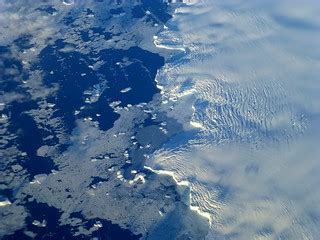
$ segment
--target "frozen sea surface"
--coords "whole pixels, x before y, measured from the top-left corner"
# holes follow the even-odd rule
[[[179,3],[168,3],[161,0],[125,1],[103,0],[90,1],[70,0],[58,0],[48,1],[36,0],[32,1],[0,1],[0,170],[0,239],[159,239],[196,238],[203,239],[208,233],[208,220],[191,209],[188,186],[177,184],[171,175],[161,174],[145,167],[145,162],[149,155],[166,142],[175,134],[182,131],[182,126],[176,120],[153,111],[160,103],[160,90],[155,80],[156,75],[172,52],[157,48],[153,43],[153,36],[162,31]]]

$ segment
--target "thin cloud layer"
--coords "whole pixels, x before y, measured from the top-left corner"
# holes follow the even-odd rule
[[[317,146],[320,136],[320,130],[318,126],[320,109],[318,68],[320,69],[318,43],[320,39],[319,29],[320,21],[318,14],[320,5],[311,0],[303,3],[299,1],[270,1],[266,2],[241,0],[237,1],[200,1],[192,5],[177,9],[174,20],[168,26],[168,30],[157,37],[157,43],[161,45],[185,49],[186,55],[177,54],[158,75],[158,83],[163,86],[162,92],[163,102],[173,104],[168,111],[164,105],[163,110],[187,126],[196,126],[198,133],[179,135],[153,156],[149,162],[151,166],[174,171],[180,180],[188,180],[192,187],[192,203],[212,215],[211,237],[217,239],[316,239],[319,234],[320,194],[317,189],[320,179],[316,171],[320,166],[318,161],[319,151]]]

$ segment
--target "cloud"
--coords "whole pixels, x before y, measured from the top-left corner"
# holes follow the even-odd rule
[[[172,110],[168,115],[175,117],[187,124],[194,121],[199,123],[202,127],[198,134],[181,135],[172,140],[161,150],[157,152],[149,163],[151,166],[174,171],[180,180],[189,180],[192,186],[193,204],[200,206],[201,210],[211,213],[213,218],[212,235],[219,239],[252,239],[256,238],[269,239],[313,239],[319,236],[319,208],[320,192],[316,190],[320,180],[315,170],[319,168],[317,143],[320,137],[320,130],[316,123],[320,115],[318,74],[320,53],[316,43],[320,41],[319,27],[320,20],[317,14],[320,5],[311,0],[307,4],[296,1],[270,1],[266,2],[241,0],[237,1],[213,1],[205,0],[178,9],[174,19],[168,26],[168,30],[157,37],[157,44],[166,43],[187,49],[184,57],[173,57],[158,75],[158,82],[162,87],[163,98],[172,106]],[[186,83],[193,91],[187,102],[180,92],[186,91]],[[184,116],[190,111],[189,117]],[[170,36],[174,38],[170,43]]]

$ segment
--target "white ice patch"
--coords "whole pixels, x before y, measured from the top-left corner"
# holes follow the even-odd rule
[[[175,37],[170,36],[168,39],[164,39],[163,37],[165,33],[162,33],[162,38],[158,36],[153,36],[154,44],[156,47],[165,49],[178,51],[185,52],[186,52],[186,49],[181,45],[177,44],[178,39]]]
[[[11,203],[8,199],[4,199],[6,200],[0,201],[0,207],[4,207],[12,204]]]
[[[144,184],[145,182],[145,175],[143,174],[136,174],[133,180],[129,180],[129,184],[140,183],[140,184]]]
[[[35,175],[34,178],[30,183],[31,184],[40,184],[46,180],[47,176],[47,174],[37,174],[39,175]]]
[[[123,89],[119,92],[123,93],[126,93],[132,90],[132,88],[130,87]]]
[[[193,121],[192,122],[191,120],[190,125],[196,128],[198,128],[202,129],[203,127],[203,125],[201,123]]]
[[[103,226],[103,224],[99,221],[97,221],[93,226],[93,227],[98,228],[104,227]]]
[[[46,227],[47,225],[47,224],[46,220],[44,220],[41,222],[37,220],[35,220],[31,223],[35,226],[40,227]]]
[[[64,0],[61,2],[65,5],[70,6],[74,4],[76,2],[73,0]]]

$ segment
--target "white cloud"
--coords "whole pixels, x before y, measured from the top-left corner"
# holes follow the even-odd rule
[[[176,16],[167,30],[157,37],[158,44],[170,42],[170,37],[174,37],[170,44],[187,49],[184,58],[173,58],[159,74],[157,80],[163,87],[162,94],[174,107],[169,115],[184,120],[200,122],[203,130],[191,137],[177,137],[173,140],[175,149],[170,149],[171,143],[154,155],[150,165],[174,171],[180,180],[189,180],[192,186],[193,203],[199,205],[201,209],[211,213],[213,219],[212,232],[213,236],[223,239],[315,239],[319,236],[319,222],[320,210],[317,203],[320,199],[320,193],[317,189],[320,179],[316,171],[320,166],[317,160],[320,153],[317,147],[320,137],[320,130],[316,123],[319,119],[320,107],[319,83],[320,53],[317,44],[320,40],[320,19],[318,14],[320,5],[312,0],[306,2],[296,1],[214,1],[204,0],[176,11]],[[194,91],[191,103],[186,104],[184,98],[178,98],[186,86]],[[194,106],[195,112],[186,117],[187,107]]]

